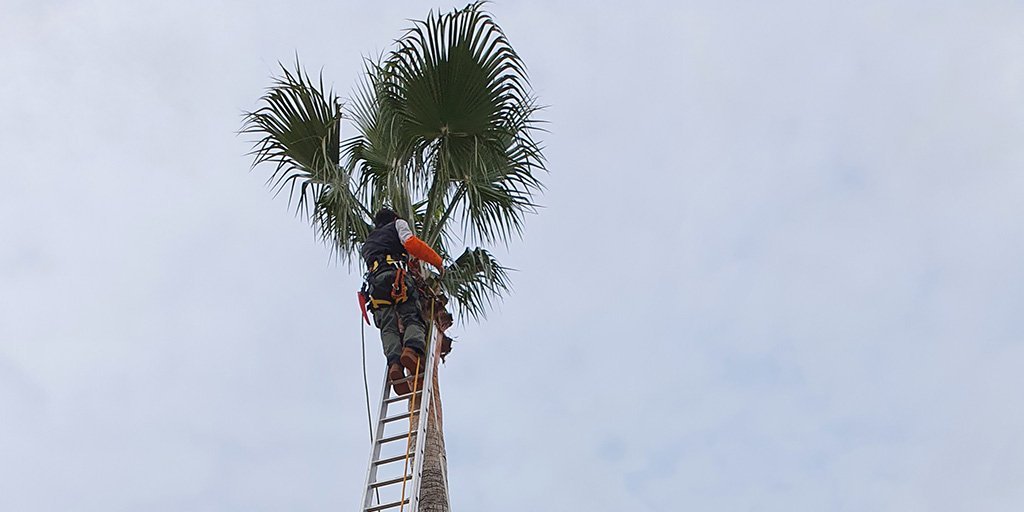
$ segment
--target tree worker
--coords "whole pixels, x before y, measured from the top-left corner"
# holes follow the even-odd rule
[[[441,258],[430,246],[414,235],[407,221],[401,218],[391,209],[383,208],[374,215],[374,229],[367,237],[361,249],[361,255],[368,268],[362,299],[370,305],[375,324],[380,330],[384,353],[387,359],[389,378],[396,393],[402,395],[410,393],[409,383],[399,381],[406,377],[403,368],[409,371],[410,376],[424,370],[421,358],[425,350],[425,326],[421,316],[418,293],[414,282],[406,273],[407,261],[410,255],[430,264],[443,274],[443,263]]]

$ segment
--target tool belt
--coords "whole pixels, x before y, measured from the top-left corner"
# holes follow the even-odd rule
[[[407,273],[404,259],[396,259],[387,254],[384,258],[375,260],[368,264],[368,271],[365,275],[361,294],[366,304],[372,309],[377,309],[381,307],[400,304],[408,300],[408,286],[406,282]],[[396,274],[390,288],[385,288],[381,286],[375,286],[376,279],[381,273],[392,271]]]

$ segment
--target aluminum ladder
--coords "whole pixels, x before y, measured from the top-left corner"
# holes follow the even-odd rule
[[[427,414],[431,404],[435,363],[440,343],[436,342],[437,330],[431,321],[428,332],[429,336],[425,357],[420,360],[425,366],[425,370],[418,379],[407,377],[403,379],[413,391],[405,396],[395,394],[385,371],[377,421],[374,432],[361,509],[364,512],[375,512],[393,509],[411,512],[418,511],[420,484],[426,438]],[[389,407],[396,404],[407,405],[402,412],[389,412]]]

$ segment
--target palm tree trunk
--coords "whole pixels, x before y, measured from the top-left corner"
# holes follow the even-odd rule
[[[432,386],[432,395],[427,414],[426,441],[419,493],[419,512],[450,512],[448,489],[447,461],[445,450],[443,431],[443,420],[438,375],[438,362],[439,358],[435,358],[435,365]]]
[[[419,503],[418,512],[450,512],[447,465],[443,432],[443,415],[439,382],[440,356],[446,329],[452,325],[451,315],[443,308],[448,300],[439,294],[432,296],[440,301],[440,310],[436,310],[433,306],[428,309],[423,303],[424,317],[433,319],[431,328],[436,330],[433,337],[435,343],[426,348],[434,353],[431,401],[427,410],[426,435],[419,492]],[[409,418],[411,427],[419,423],[418,413]],[[413,412],[419,410],[417,400],[409,400]]]

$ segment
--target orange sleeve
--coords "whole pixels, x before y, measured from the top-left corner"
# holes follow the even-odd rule
[[[440,256],[428,245],[416,236],[411,236],[403,244],[405,248],[411,255],[432,265],[440,271],[442,270],[443,262]]]

